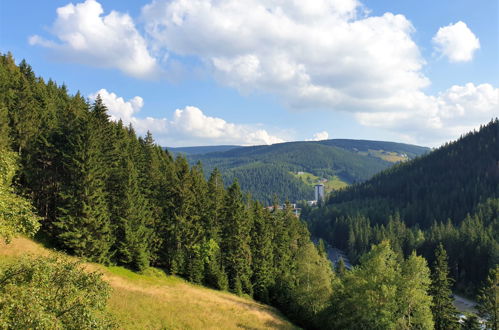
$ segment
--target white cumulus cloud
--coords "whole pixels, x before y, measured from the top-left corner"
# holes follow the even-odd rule
[[[286,0],[231,0],[221,1],[199,0],[195,1],[175,0],[170,1],[156,0],[142,9],[142,20],[155,48],[161,48],[181,56],[196,56],[204,60],[212,69],[214,74],[221,82],[245,92],[260,91],[280,95],[284,103],[293,108],[309,108],[320,107],[339,110],[363,109],[397,94],[417,90],[428,85],[429,81],[420,71],[424,63],[417,46],[411,37],[414,27],[404,16],[387,13],[381,16],[367,16],[361,4],[355,0],[318,0],[314,1]]]
[[[463,21],[459,21],[456,23],[440,28],[432,40],[436,51],[447,57],[452,62],[464,62],[471,61],[473,58],[474,52],[480,48],[480,44],[479,40]]]
[[[326,131],[321,131],[323,132],[318,132],[314,134],[313,133],[313,138],[308,140],[309,141],[316,141],[327,140],[329,137],[329,133]]]
[[[108,113],[113,121],[121,120],[126,124],[132,124],[139,134],[144,134],[147,130],[151,131],[159,143],[165,146],[198,145],[228,144],[251,145],[271,144],[285,142],[282,138],[269,134],[266,130],[249,125],[230,123],[220,118],[207,116],[198,107],[188,106],[174,111],[171,119],[149,117],[141,118],[137,116],[144,103],[142,98],[137,96],[127,101],[106,89],[102,89],[89,96],[94,101],[99,94],[108,109]]]
[[[202,63],[220,83],[246,93],[254,92],[275,95],[290,109],[348,111],[363,125],[394,131],[406,141],[433,145],[453,138],[499,115],[497,88],[485,83],[454,86],[435,95],[426,94],[424,90],[431,82],[423,73],[425,62],[412,36],[416,29],[404,15],[388,13],[374,17],[358,0],[154,0],[142,8],[140,22],[144,35],[140,35],[130,15],[112,11],[106,15],[97,0],[86,0],[75,5],[69,4],[57,10],[57,18],[50,31],[57,37],[51,40],[35,35],[30,38],[30,43],[53,49],[72,60],[95,66],[117,68],[134,77],[147,78],[173,70],[172,61],[178,61],[179,67]],[[257,126],[229,123],[222,119],[208,116],[196,107],[185,107],[174,112],[170,118],[139,118],[136,113],[142,108],[141,98],[126,101],[114,95],[108,101],[112,116],[134,124],[138,131],[150,129],[174,144],[173,136],[182,140],[176,144],[209,143],[267,144],[283,141]],[[466,24],[460,21],[439,29],[433,38],[434,49],[453,62],[470,61],[481,43]],[[152,54],[160,54],[164,60],[157,61]],[[171,66],[161,69],[166,62]]]
[[[40,36],[34,35],[29,38],[29,44],[51,48],[67,59],[89,65],[110,68],[116,68],[131,76],[141,78],[149,78],[157,76],[160,70],[154,57],[149,53],[146,41],[136,29],[133,19],[127,14],[112,11],[107,15],[103,15],[104,11],[100,3],[94,0],[88,0],[75,5],[71,3],[57,9],[57,17],[50,30],[52,34],[56,36],[58,41],[47,40]]]
[[[390,112],[362,112],[356,113],[356,117],[361,124],[367,126],[384,128],[398,133],[400,138],[408,142],[438,146],[441,142],[452,138],[456,138],[460,135],[477,128],[482,124],[486,123],[495,117],[499,116],[499,88],[495,88],[489,84],[476,85],[471,83],[461,86],[456,85],[435,96],[430,96],[420,93],[414,96],[412,109]]]

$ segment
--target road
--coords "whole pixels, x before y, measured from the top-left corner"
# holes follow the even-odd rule
[[[461,296],[454,294],[453,293],[454,300],[454,304],[458,311],[462,313],[468,312],[473,313],[477,313],[476,307],[477,303],[471,300],[465,298]]]

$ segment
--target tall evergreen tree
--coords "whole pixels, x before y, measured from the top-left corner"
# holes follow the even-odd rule
[[[149,260],[150,256],[148,248],[148,244],[151,234],[151,228],[147,228],[147,222],[150,221],[152,215],[147,200],[140,191],[137,169],[130,159],[125,159],[125,163],[123,169],[125,172],[123,186],[123,199],[120,204],[121,208],[119,216],[116,226],[116,235],[117,240],[115,257],[119,263],[127,266],[135,270],[144,270],[149,264]]]
[[[451,288],[452,281],[449,277],[448,261],[447,254],[442,244],[440,243],[435,252],[435,260],[432,275],[432,283],[430,292],[433,298],[433,302],[434,308],[432,308],[434,320],[436,330],[458,329],[457,316],[457,311],[453,304],[453,300]]]
[[[237,180],[228,188],[225,200],[223,214],[223,242],[222,246],[223,256],[223,265],[227,273],[229,282],[230,289],[237,294],[252,294],[251,277],[251,266],[250,233],[251,225],[245,207],[242,194]]]
[[[273,255],[272,240],[272,231],[269,213],[263,209],[263,207],[259,202],[254,202],[251,211],[253,219],[253,225],[251,235],[251,250],[253,263],[252,268],[253,272],[252,276],[252,280],[255,298],[263,302],[270,302],[269,290],[274,283]]]
[[[109,261],[110,255],[110,248],[113,242],[109,211],[106,196],[104,176],[104,165],[101,161],[99,144],[101,143],[91,130],[88,120],[73,113],[71,120],[67,122],[64,132],[67,137],[67,149],[64,153],[64,168],[67,178],[61,191],[60,195],[63,202],[59,210],[60,215],[54,224],[58,229],[58,239],[62,246],[77,255],[88,258],[93,261],[104,263]]]

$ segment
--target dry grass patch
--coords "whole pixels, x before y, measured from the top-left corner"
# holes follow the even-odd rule
[[[121,329],[297,329],[291,323],[282,317],[278,311],[271,307],[254,301],[227,293],[209,289],[191,284],[177,277],[167,275],[160,270],[152,268],[147,270],[141,275],[121,267],[108,267],[91,263],[86,263],[85,268],[90,271],[99,271],[104,274],[103,278],[110,284],[113,289],[108,305],[110,312],[119,320]],[[15,238],[11,244],[0,243],[0,265],[4,263],[13,262],[19,257],[29,254],[36,256],[44,256],[54,253],[31,240],[24,238]]]

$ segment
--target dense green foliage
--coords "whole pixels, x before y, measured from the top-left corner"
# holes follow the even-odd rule
[[[385,152],[394,152],[400,154],[405,154],[409,160],[425,154],[429,152],[428,148],[419,146],[400,143],[382,141],[362,140],[338,139],[331,140],[326,140],[315,142],[323,145],[333,146],[357,152],[368,152],[371,150],[381,150]]]
[[[0,146],[0,240],[8,241],[14,236],[20,234],[29,236],[33,236],[40,226],[39,222],[40,218],[34,214],[32,205],[29,200],[17,194],[12,186],[12,181],[17,169],[17,158],[15,153],[7,150],[6,148]]]
[[[429,269],[424,258],[412,254],[406,260],[401,260],[391,248],[389,242],[385,241],[375,246],[368,253],[361,258],[360,264],[344,274],[334,285],[335,292],[329,310],[325,313],[327,328],[338,329],[433,329],[433,321],[431,309],[432,303],[429,293],[430,281]]]
[[[220,173],[215,169],[207,181],[201,165],[190,166],[184,157],[173,158],[168,152],[155,144],[151,135],[138,138],[132,127],[124,127],[122,123],[109,121],[106,108],[99,96],[91,105],[79,94],[69,95],[65,87],[36,77],[29,65],[22,61],[18,67],[10,54],[0,57],[0,108],[3,114],[1,140],[5,147],[17,151],[20,166],[17,176],[22,192],[31,197],[37,212],[42,218],[39,236],[57,248],[90,261],[121,265],[137,271],[153,265],[197,283],[250,296],[279,307],[297,322],[306,325],[314,325],[318,314],[325,308],[331,293],[332,270],[325,255],[320,255],[312,243],[306,226],[288,209],[272,212],[243,194],[236,180],[229,188],[225,188]],[[9,186],[13,171],[9,166],[8,176],[1,185]],[[36,228],[20,228],[25,232],[32,232]],[[5,210],[15,210],[10,204]]]
[[[251,193],[252,197],[266,204],[271,204],[271,199],[278,195],[279,201],[313,200],[314,196],[313,189],[303,183],[303,181],[294,177],[286,170],[280,166],[256,162],[237,167],[224,170],[223,175],[224,181],[231,182],[237,179],[241,184],[243,190]]]
[[[334,193],[324,207],[314,211],[305,208],[302,217],[306,219],[313,234],[346,251],[353,263],[373,245],[389,238],[394,249],[407,255],[416,250],[432,262],[433,252],[439,243],[443,243],[449,257],[450,276],[455,279],[457,288],[473,295],[484,280],[489,270],[499,263],[499,122],[496,118],[477,132],[472,132],[453,143],[447,144],[427,155],[408,162],[398,164],[367,181]]]
[[[267,172],[277,177],[285,175],[271,166],[281,167],[286,172],[302,170],[320,176],[336,175],[354,181],[364,179],[385,166],[384,161],[334,146],[301,143],[262,147],[235,148],[222,153],[204,168],[202,164],[190,165],[184,156],[174,157],[154,143],[153,136],[138,137],[132,127],[108,120],[106,106],[99,97],[91,105],[79,94],[69,95],[65,87],[37,78],[25,62],[16,65],[11,55],[0,56],[0,141],[8,166],[2,183],[9,194],[13,194],[11,180],[16,157],[19,165],[16,182],[20,193],[30,197],[41,220],[40,236],[55,247],[91,261],[120,265],[139,272],[152,265],[196,283],[253,297],[260,301],[276,306],[294,321],[307,328],[338,329],[431,329],[440,315],[432,315],[431,280],[426,260],[413,251],[433,256],[435,248],[441,241],[449,252],[449,270],[463,279],[481,278],[483,272],[496,262],[499,200],[493,189],[497,188],[495,167],[487,167],[485,177],[470,177],[480,195],[465,219],[443,222],[421,220],[421,225],[407,220],[410,213],[386,195],[356,203],[353,192],[368,189],[385,174],[333,196],[332,204],[314,211],[304,208],[312,229],[348,252],[359,265],[348,271],[341,264],[334,273],[323,242],[317,248],[311,241],[307,225],[294,215],[289,204],[281,211],[276,207],[271,211],[242,192],[236,174],[232,174],[233,182],[226,188],[221,171],[212,168],[207,181],[204,170],[218,164],[228,166],[239,160],[242,169],[264,178]],[[37,324],[7,322],[42,322],[39,327],[62,327],[71,322],[78,328],[111,326],[103,310],[107,294],[106,287],[95,274],[83,274],[77,265],[59,260],[46,261],[23,261],[5,272],[0,307],[6,310],[3,323],[36,328]],[[14,295],[41,317],[32,320],[16,316],[22,310]],[[421,158],[389,171],[395,173],[427,161]],[[497,129],[497,120],[482,130]],[[305,154],[307,150],[319,155],[314,160]],[[15,205],[6,205],[3,211],[15,210]],[[61,301],[49,298],[55,294],[65,298]],[[435,275],[441,265],[436,257]],[[468,185],[463,185],[462,192],[467,193]],[[467,253],[474,253],[475,262]]]
[[[439,244],[435,252],[435,259],[432,276],[432,281],[431,292],[433,299],[433,303],[434,307],[433,311],[435,326],[436,330],[458,329],[459,327],[457,321],[457,311],[453,304],[453,301],[451,288],[452,282],[449,278],[449,273],[447,259],[447,254],[442,245],[443,244]]]
[[[367,155],[363,152],[376,148],[399,154],[405,154],[409,159],[427,152],[427,148],[395,143],[372,141],[338,140],[295,142],[276,144],[268,146],[259,146],[219,149],[220,151],[203,154],[193,153],[188,156],[191,164],[201,160],[207,172],[219,168],[225,181],[230,182],[237,178],[243,190],[251,193],[253,197],[265,204],[271,205],[275,194],[282,202],[286,200],[295,201],[313,199],[313,189],[294,177],[290,172],[307,172],[321,178],[332,179],[336,177],[349,184],[366,180],[385,168],[389,167],[392,163],[371,155]],[[217,146],[211,148],[217,151]]]
[[[0,328],[5,329],[107,329],[114,328],[115,324],[106,311],[106,304],[109,294],[109,285],[101,279],[101,274],[85,272],[79,262],[75,262],[59,257],[49,258],[27,258],[0,270]]]

